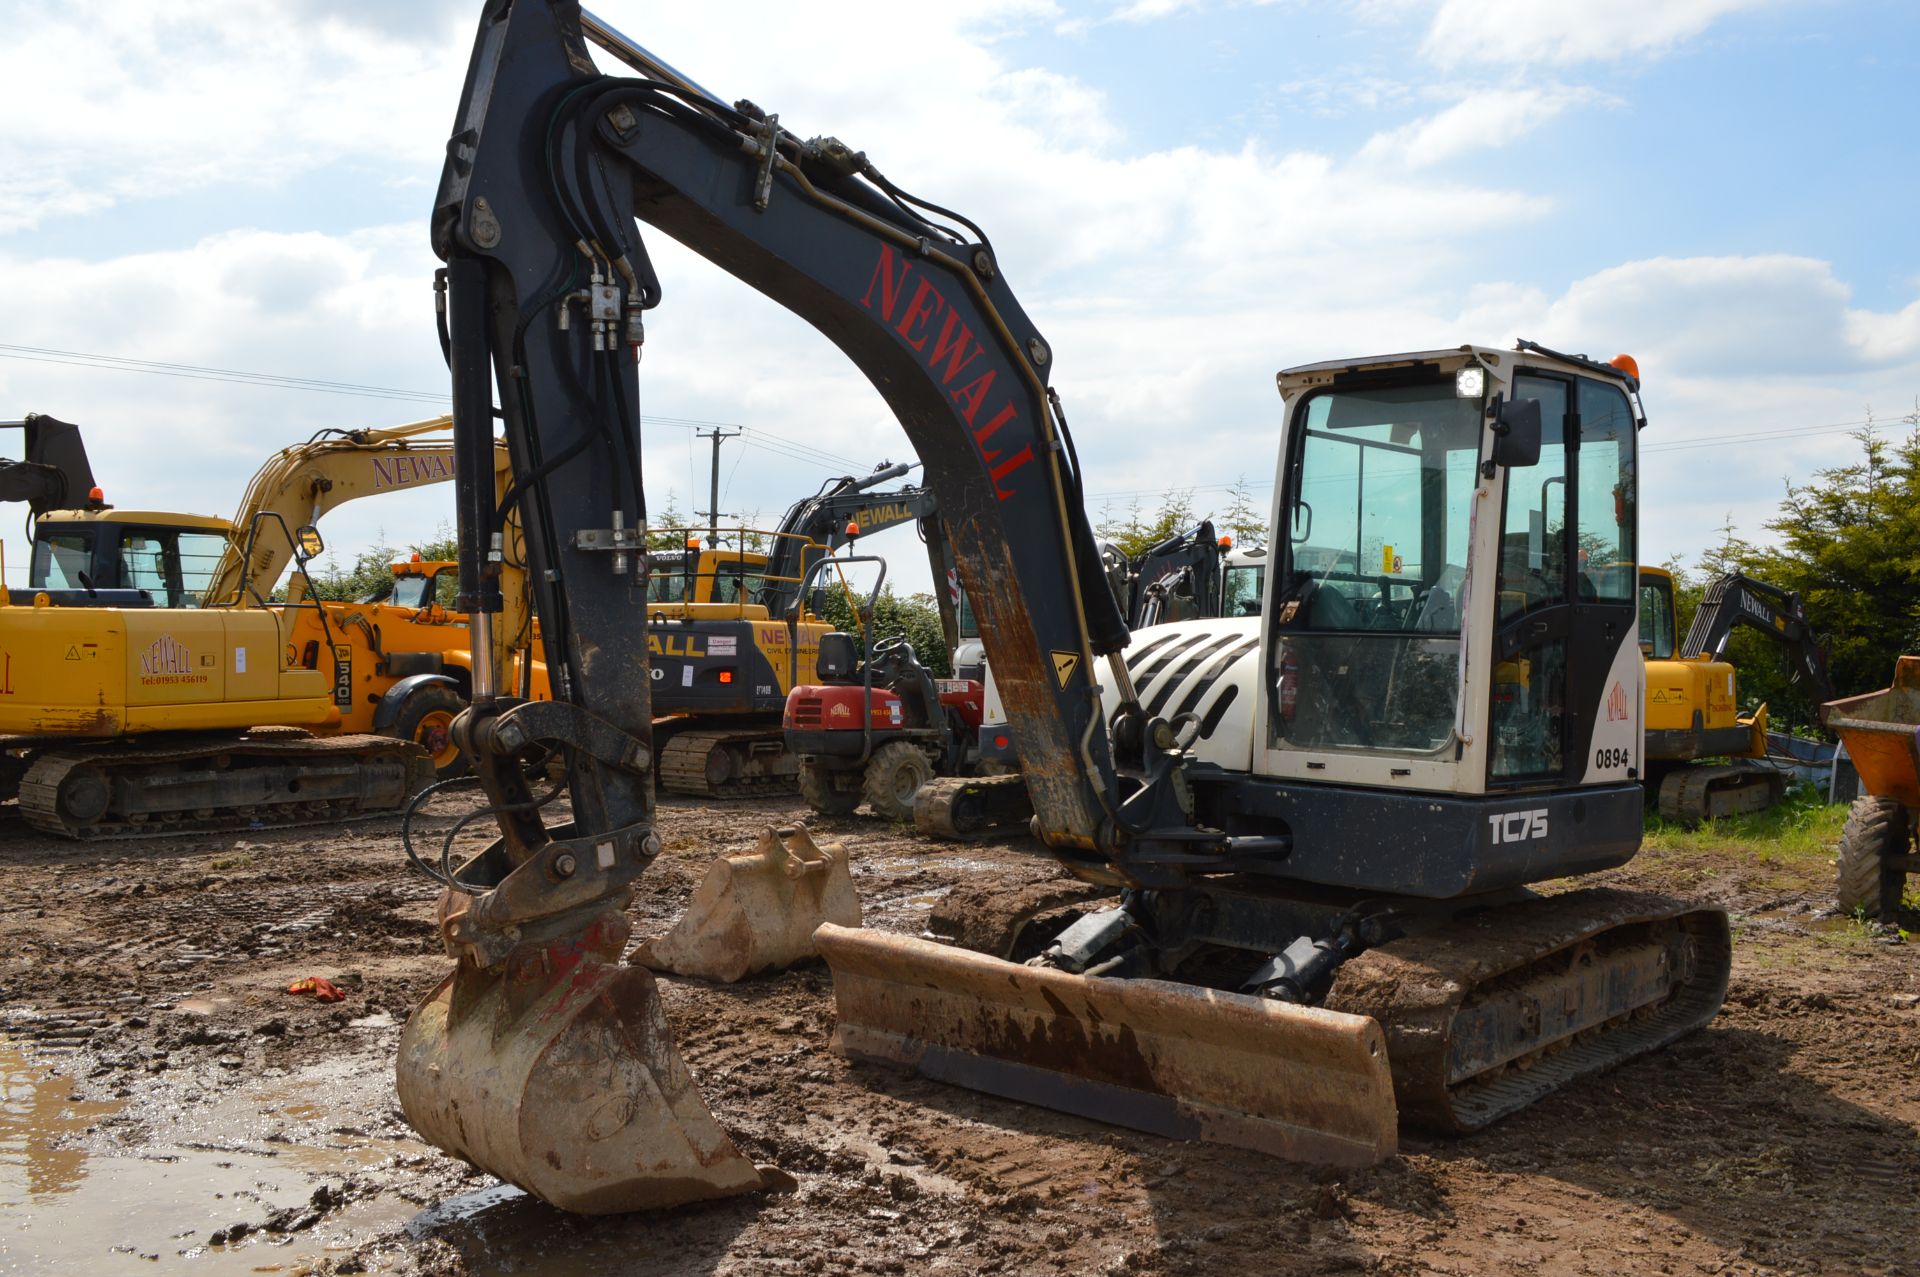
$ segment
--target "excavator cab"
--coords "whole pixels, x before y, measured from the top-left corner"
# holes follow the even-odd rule
[[[160,607],[190,608],[203,606],[210,581],[231,536],[231,524],[226,519],[156,511],[122,510],[103,505],[97,508],[48,511],[35,520],[35,538],[28,593],[115,590],[146,591]]]

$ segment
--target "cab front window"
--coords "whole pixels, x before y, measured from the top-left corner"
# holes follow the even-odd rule
[[[1282,578],[1276,601],[1276,717],[1271,729],[1277,746],[1298,749],[1344,748],[1422,754],[1447,748],[1457,719],[1458,669],[1469,554],[1468,547],[1483,421],[1482,400],[1458,398],[1450,376],[1443,381],[1329,390],[1309,396],[1297,409],[1291,443],[1292,499],[1283,516]]]

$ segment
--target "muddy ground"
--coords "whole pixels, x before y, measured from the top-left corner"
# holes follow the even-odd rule
[[[799,1188],[654,1215],[588,1220],[564,1216],[417,1143],[397,1113],[390,1067],[401,1020],[447,968],[427,925],[435,889],[405,869],[393,824],[102,846],[50,842],[0,821],[7,889],[0,903],[0,1270],[41,1273],[338,1273],[511,1274],[900,1273],[1920,1273],[1920,950],[1825,913],[1827,865],[1740,852],[1650,852],[1606,881],[1688,893],[1734,911],[1737,942],[1731,998],[1713,1027],[1660,1054],[1574,1088],[1478,1136],[1448,1142],[1407,1135],[1400,1155],[1371,1171],[1329,1172],[1217,1147],[1169,1142],[958,1090],[831,1054],[831,984],[818,966],[729,988],[665,979],[665,1006],[708,1103],[751,1158],[789,1171]],[[818,821],[851,849],[870,925],[916,933],[943,892],[984,875],[1037,880],[1050,872],[1014,842],[945,850],[873,820]],[[634,906],[640,935],[665,929],[714,851],[746,849],[759,828],[802,814],[779,800],[704,807],[669,800],[662,825],[669,846]],[[349,995],[331,1006],[283,991],[310,974],[338,981]]]

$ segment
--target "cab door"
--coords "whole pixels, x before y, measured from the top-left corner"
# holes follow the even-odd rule
[[[1515,378],[1514,395],[1541,405],[1542,444],[1538,463],[1507,471],[1498,577],[1488,785],[1495,788],[1572,784],[1638,776],[1643,677],[1637,648],[1635,539],[1637,526],[1634,419],[1628,400],[1617,386],[1581,377],[1524,372]]]

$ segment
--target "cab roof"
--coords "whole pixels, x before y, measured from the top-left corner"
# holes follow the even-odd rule
[[[48,511],[38,516],[36,522],[47,523],[125,525],[140,525],[187,529],[231,535],[232,525],[229,519],[172,511],[151,511],[107,507],[99,509],[76,509]]]
[[[1300,380],[1323,381],[1328,374],[1378,371],[1429,364],[1437,366],[1444,372],[1475,361],[1496,369],[1509,360],[1535,367],[1556,367],[1562,370],[1607,376],[1623,382],[1630,390],[1639,390],[1636,376],[1603,361],[1550,349],[1524,338],[1511,350],[1469,343],[1453,348],[1322,361],[1283,369],[1275,377],[1281,385]]]

